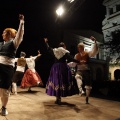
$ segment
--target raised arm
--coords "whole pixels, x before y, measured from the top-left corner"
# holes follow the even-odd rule
[[[46,45],[47,49],[51,48],[50,47],[48,43],[48,39],[46,38],[44,38],[44,41]]]
[[[94,40],[94,44],[91,50],[90,52],[89,50],[89,57],[93,57],[98,54],[99,51],[98,46],[96,42],[96,38],[92,36],[90,38],[93,42]]]
[[[45,43],[47,48],[47,50],[53,57],[54,55],[53,50],[54,49],[50,47],[48,43],[48,39],[46,38],[44,38]]]
[[[38,50],[38,53],[37,57],[41,56],[43,54],[40,54],[40,50]]]
[[[24,30],[24,15],[20,14],[19,13],[19,18],[20,22],[18,30],[15,38],[13,42],[14,42],[15,47],[18,48],[18,47],[22,41],[23,40]]]
[[[38,54],[35,56],[31,56],[31,59],[35,59],[34,60],[38,57],[42,55],[41,53],[40,55],[40,50],[38,50]]]

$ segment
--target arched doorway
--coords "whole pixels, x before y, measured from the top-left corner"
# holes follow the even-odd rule
[[[114,76],[115,80],[120,80],[120,69],[116,69],[114,72]]]

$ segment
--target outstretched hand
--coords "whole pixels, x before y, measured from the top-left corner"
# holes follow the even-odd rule
[[[92,36],[89,38],[96,43],[96,38]]]
[[[38,54],[40,54],[40,50],[38,50]]]
[[[38,54],[37,57],[41,56],[40,51],[41,50],[38,50]]]
[[[48,39],[46,38],[44,38],[45,43],[48,42]]]
[[[19,15],[19,20],[24,20],[24,15],[20,14]]]

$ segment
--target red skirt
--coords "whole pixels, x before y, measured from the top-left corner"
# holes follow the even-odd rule
[[[19,87],[23,88],[35,86],[39,85],[38,84],[38,83],[42,83],[41,77],[39,75],[35,70],[35,72],[31,71],[33,70],[27,69],[22,79],[21,86]]]

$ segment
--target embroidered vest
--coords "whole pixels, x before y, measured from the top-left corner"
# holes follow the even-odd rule
[[[25,67],[26,63],[26,59],[24,58],[18,58],[17,62],[17,66],[20,66]]]

